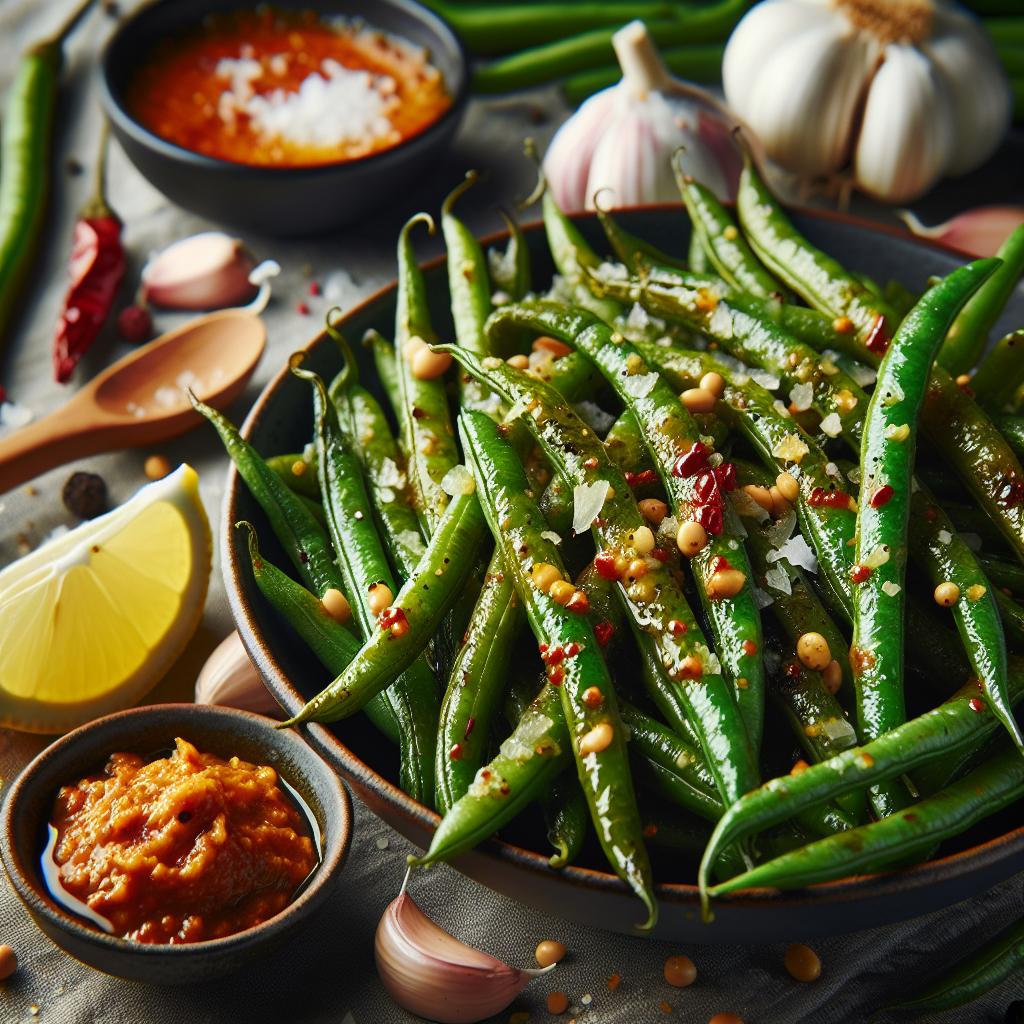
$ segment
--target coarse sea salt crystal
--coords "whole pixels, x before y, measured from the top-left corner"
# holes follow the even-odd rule
[[[0,425],[15,429],[25,426],[32,421],[34,414],[28,407],[11,402],[2,402],[0,406]]]

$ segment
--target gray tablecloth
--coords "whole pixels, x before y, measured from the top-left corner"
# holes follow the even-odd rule
[[[554,976],[531,985],[514,1007],[545,1020],[544,993],[559,987],[573,999],[569,1017],[592,1024],[632,1024],[666,1017],[699,1022],[724,1009],[740,1013],[749,1024],[861,1021],[873,1007],[938,971],[1024,911],[1021,878],[947,911],[897,927],[815,943],[824,963],[823,977],[814,985],[795,984],[781,967],[785,942],[766,947],[675,947],[579,928],[526,909],[443,867],[415,878],[415,899],[455,934],[513,962],[527,965],[540,938],[564,940],[571,954]],[[0,1022],[38,1019],[68,1024],[192,1021],[305,1022],[364,1024],[413,1020],[388,1001],[373,969],[372,938],[379,916],[399,887],[409,845],[357,802],[353,851],[335,895],[302,937],[276,956],[218,984],[161,990],[110,979],[75,962],[38,933],[5,883],[0,880],[0,941],[16,948],[21,967],[0,989]],[[270,340],[267,355],[233,414],[238,420],[290,351],[312,334],[329,304],[349,305],[393,277],[393,244],[401,221],[414,209],[436,209],[443,192],[471,165],[488,170],[489,180],[462,210],[479,231],[498,227],[493,204],[528,191],[533,173],[518,151],[525,133],[546,140],[563,111],[554,95],[541,95],[475,104],[447,162],[417,188],[365,223],[313,243],[246,239],[259,257],[275,257],[284,268],[266,317]],[[60,145],[50,238],[25,295],[26,312],[0,370],[11,399],[40,416],[58,407],[71,392],[52,381],[49,338],[65,285],[65,260],[73,214],[88,192],[88,175],[73,175],[67,161],[92,164],[99,124],[94,58],[111,25],[107,16],[97,13],[77,34],[71,47],[59,127]],[[168,204],[114,151],[111,162],[109,197],[126,222],[126,241],[132,255],[131,281],[149,251],[208,225]],[[0,566],[69,521],[59,499],[70,466],[0,499]],[[1022,199],[1020,138],[992,166],[962,184],[944,187],[930,201],[933,218],[977,202]],[[231,625],[216,564],[208,604],[197,638],[153,696],[157,700],[188,698],[197,669]],[[19,49],[53,27],[68,4],[41,4],[33,0],[0,0],[0,87],[6,87]],[[209,432],[198,431],[163,449],[173,461],[187,460],[201,473],[203,502],[214,519],[221,500],[225,461]],[[126,452],[88,460],[86,467],[105,476],[115,501],[124,500],[142,484],[145,452]],[[0,776],[10,779],[45,742],[36,738],[0,730]],[[1024,978],[1017,977],[981,1004],[942,1018],[949,1021],[999,1020],[1010,999],[1024,997]],[[661,980],[664,957],[679,952],[690,954],[700,971],[695,986],[678,992]],[[122,352],[109,334],[79,369],[79,383]],[[165,330],[182,318],[161,313],[156,326]],[[308,296],[311,279],[323,286],[323,298]],[[606,978],[621,974],[621,988],[610,993]],[[305,318],[294,309],[301,300],[312,308]]]

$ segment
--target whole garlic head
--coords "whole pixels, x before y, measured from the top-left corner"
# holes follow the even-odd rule
[[[1010,121],[1011,92],[991,42],[975,19],[942,0],[764,0],[741,20],[728,42],[723,63],[723,82],[728,103],[756,134],[771,159],[806,179],[833,176],[849,163],[854,183],[863,191],[886,201],[906,201],[921,195],[946,174],[961,174],[983,163],[996,150]]]

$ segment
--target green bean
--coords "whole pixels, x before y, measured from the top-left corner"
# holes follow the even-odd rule
[[[528,294],[532,285],[532,271],[528,244],[517,221],[504,209],[499,211],[510,235],[504,253],[492,249],[488,251],[488,265],[493,283],[513,301],[521,300]]]
[[[1006,442],[1018,458],[1024,459],[1024,417],[1016,415],[1001,417],[998,421],[998,426]]]
[[[1024,381],[1024,327],[1006,335],[998,341],[981,361],[970,382],[970,387],[980,405],[996,413],[1000,412],[1009,405],[1017,389]]]
[[[344,590],[343,581],[324,531],[298,495],[294,494],[223,415],[200,401],[189,390],[189,398],[194,408],[207,419],[216,430],[226,450],[253,496],[266,515],[274,532],[302,579],[317,597],[321,598],[328,589]]]
[[[577,860],[586,837],[589,817],[586,799],[577,781],[571,774],[564,772],[552,782],[550,790],[543,801],[547,830],[547,839],[556,851],[549,859],[549,866],[556,870],[567,866]]]
[[[1024,271],[1024,224],[1012,231],[996,254],[1003,262],[965,305],[950,326],[937,358],[939,363],[953,376],[970,371],[984,352],[988,336]]]
[[[329,614],[319,599],[263,558],[259,551],[256,530],[250,522],[242,521],[234,525],[248,530],[248,549],[255,582],[263,597],[291,627],[332,676],[342,672],[359,651],[359,644],[351,632]],[[378,730],[397,746],[400,739],[399,721],[389,706],[371,702],[365,709],[367,716]]]
[[[985,574],[997,587],[1006,589],[1014,598],[1024,598],[1024,567],[1017,564],[990,557],[979,555],[977,560]]]
[[[314,458],[308,458],[302,453],[271,456],[265,459],[266,464],[278,475],[291,490],[315,502],[320,502],[320,492]],[[301,467],[300,471],[296,473],[296,467]]]
[[[399,389],[398,370],[394,345],[374,329],[364,332],[363,345],[370,349],[376,370],[378,379],[396,418],[401,422],[401,398]]]
[[[933,848],[936,842],[961,834],[985,818],[1012,804],[1024,794],[1024,760],[1014,748],[999,754],[944,790],[876,822],[821,840],[757,866],[743,874],[711,887],[707,894],[712,897],[751,887],[799,888],[848,876],[878,872],[894,862]]]

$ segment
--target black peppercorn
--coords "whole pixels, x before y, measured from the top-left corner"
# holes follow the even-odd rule
[[[62,500],[69,512],[81,519],[93,519],[106,511],[108,500],[106,484],[102,477],[92,473],[82,472],[74,472],[65,483],[62,493]]]

